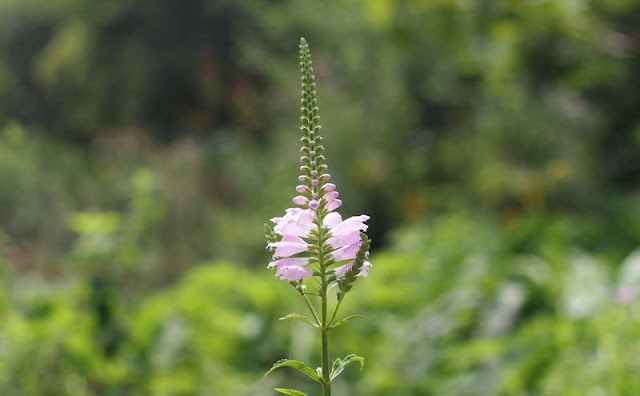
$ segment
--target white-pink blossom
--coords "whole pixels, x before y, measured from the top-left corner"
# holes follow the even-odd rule
[[[323,225],[329,229],[330,235],[327,242],[330,246],[334,248],[333,255],[333,260],[338,261],[351,260],[346,264],[340,266],[335,269],[336,278],[342,278],[352,267],[362,243],[360,232],[366,231],[368,227],[365,223],[370,217],[366,215],[354,216],[343,221],[339,213],[333,212],[327,215],[323,220]],[[358,274],[360,276],[367,276],[369,267],[372,265],[367,260],[362,266]]]

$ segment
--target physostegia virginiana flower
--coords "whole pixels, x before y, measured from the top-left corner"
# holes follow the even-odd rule
[[[273,227],[266,223],[265,230],[269,248],[273,253],[273,258],[267,267],[275,269],[276,277],[289,282],[304,299],[312,315],[312,320],[298,314],[291,314],[284,317],[300,320],[318,329],[322,339],[321,366],[315,370],[300,361],[284,359],[276,363],[267,374],[281,367],[294,367],[322,385],[323,396],[331,395],[331,383],[350,363],[357,362],[362,366],[365,359],[353,354],[329,364],[328,343],[330,330],[360,315],[351,315],[339,321],[335,321],[340,305],[358,277],[366,277],[371,264],[368,260],[370,242],[365,233],[369,216],[361,215],[343,219],[337,210],[342,204],[335,184],[331,183],[320,132],[316,90],[310,52],[306,40],[300,39],[300,63],[302,75],[301,137],[302,145],[299,184],[296,188],[298,194],[292,199],[296,207],[286,209],[284,216],[271,219]],[[297,390],[276,388],[278,392],[289,395],[300,396],[305,394]],[[336,289],[336,295],[331,314],[329,314],[330,290]],[[309,279],[316,280],[307,283],[317,289],[309,293],[306,283]]]

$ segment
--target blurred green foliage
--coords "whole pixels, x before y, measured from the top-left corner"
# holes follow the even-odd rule
[[[368,360],[361,375],[348,370],[336,385],[335,395],[639,395],[640,315],[638,304],[623,307],[614,297],[618,286],[633,279],[640,239],[640,0],[545,1],[363,0],[326,3],[303,0],[265,1],[200,0],[164,1],[11,0],[0,2],[0,359],[0,395],[271,395],[274,385],[309,390],[301,377],[285,370],[263,380],[262,373],[283,356],[317,362],[315,339],[302,325],[276,321],[288,311],[305,312],[289,286],[273,279],[266,267],[262,223],[290,202],[296,175],[299,86],[295,45],[302,35],[312,44],[328,160],[345,202],[344,214],[369,213],[374,249],[370,279],[358,283],[343,312],[369,315],[337,330],[332,355],[356,351]]]

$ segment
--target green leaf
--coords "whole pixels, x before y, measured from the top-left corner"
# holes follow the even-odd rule
[[[297,390],[280,388],[275,388],[276,391],[283,394],[293,396],[307,396],[307,394]]]
[[[336,358],[333,363],[331,371],[333,373],[339,365],[340,363],[341,365],[342,361],[340,358]]]
[[[319,326],[306,317],[298,314],[293,313],[285,316],[281,318],[279,318],[279,320],[296,319],[306,323],[314,327],[318,328]]]
[[[290,367],[294,368],[316,381],[321,383],[321,380],[314,370],[302,362],[295,360],[284,359],[275,363],[269,371],[264,375],[265,377],[277,369],[283,367]]]
[[[331,376],[331,380],[332,380],[339,376],[342,372],[348,366],[352,363],[357,362],[360,364],[360,370],[362,370],[364,366],[364,358],[354,354],[348,355],[341,361],[337,364],[334,362],[335,367],[332,371]]]
[[[363,315],[359,315],[355,314],[357,315],[350,315],[335,323],[330,326],[330,328],[335,328],[340,326],[344,324],[353,319],[358,318],[362,318],[367,319],[369,318]]]

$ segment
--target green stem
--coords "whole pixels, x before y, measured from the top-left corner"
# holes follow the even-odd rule
[[[321,322],[313,306],[307,296],[304,292],[300,292],[303,297],[306,303],[312,314],[315,321],[318,326],[321,326]]]
[[[328,323],[328,327],[330,327],[332,325],[338,311],[341,304],[344,299],[344,295],[341,299],[339,299],[337,303],[331,318]]]
[[[322,337],[322,351],[321,358],[322,364],[323,396],[331,396],[331,385],[329,367],[328,340],[328,335],[329,329],[327,319],[327,303],[326,282],[326,278],[323,277],[323,284],[322,307],[322,325],[321,329]]]
[[[329,351],[329,339],[328,341],[329,325],[327,308],[328,302],[327,264],[324,259],[325,255],[324,246],[327,237],[326,232],[327,231],[320,228],[320,234],[318,250],[320,262],[321,282],[320,292],[321,294],[321,324],[320,328],[322,339],[321,361],[322,375],[322,384],[323,396],[331,396],[331,383],[330,374]]]

